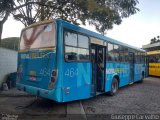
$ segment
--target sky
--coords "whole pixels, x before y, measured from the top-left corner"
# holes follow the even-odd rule
[[[133,46],[141,48],[142,46],[150,43],[150,39],[159,35],[160,35],[160,0],[139,0],[139,4],[136,6],[141,10],[128,18],[125,18],[123,19],[121,24],[119,25],[114,25],[113,29],[112,29],[108,31],[107,32],[106,36],[117,40],[128,44]],[[20,22],[18,22],[11,17],[9,17],[9,18],[5,24],[4,25],[2,36],[2,38],[11,37],[19,37],[20,35],[21,30],[24,28],[23,24]],[[81,26],[85,28],[96,32],[96,31],[93,26],[87,26]]]

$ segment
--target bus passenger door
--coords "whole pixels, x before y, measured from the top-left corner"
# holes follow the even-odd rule
[[[105,47],[98,45],[92,44],[91,47],[91,53],[92,69],[92,88],[91,92],[92,96],[95,96],[97,92],[104,92],[105,90]]]
[[[130,71],[130,83],[134,82],[134,53],[130,52],[129,53],[129,57]]]

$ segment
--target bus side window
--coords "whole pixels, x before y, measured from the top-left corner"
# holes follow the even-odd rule
[[[78,60],[81,60],[79,61],[84,60],[89,60],[89,38],[86,36],[78,34]]]
[[[156,55],[158,56],[158,63],[160,63],[160,55]]]
[[[114,54],[113,52],[114,56],[114,60],[116,61],[119,61],[119,46],[118,45],[114,45]]]
[[[135,50],[134,56],[135,54],[134,59],[135,63],[137,63],[137,52]]]
[[[109,43],[108,44],[108,59],[106,60],[111,61],[115,60],[114,59],[114,55],[113,52],[114,48],[113,50],[113,44]]]
[[[125,62],[124,49],[124,47],[123,46],[119,46],[119,51],[120,57],[119,58],[121,62]]]
[[[152,55],[149,55],[149,62],[152,63],[154,62],[154,59]]]
[[[65,51],[65,60],[70,61],[84,61],[89,60],[89,38],[86,36],[71,32],[67,31],[65,31],[64,34]]]
[[[73,61],[74,59],[74,61],[77,60],[77,55],[78,51],[77,46],[77,34],[71,32],[65,31],[64,34],[65,43],[64,41],[65,45],[65,60],[69,61]]]
[[[138,52],[138,58],[137,56],[138,60],[138,63],[141,63],[141,52]]]
[[[77,34],[70,32],[65,31],[67,32],[64,33],[65,37],[65,45],[74,46],[76,47],[77,45]]]
[[[68,60],[77,60],[77,48],[73,47],[71,47],[65,46],[65,59]]]
[[[129,58],[128,55],[129,57],[128,49],[129,48],[124,48],[124,50],[125,62],[129,62]]]
[[[144,62],[145,57],[143,52],[141,52],[141,63],[145,63]]]

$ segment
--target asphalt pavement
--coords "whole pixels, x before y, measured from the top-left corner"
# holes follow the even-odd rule
[[[156,78],[150,77],[145,79],[143,83],[136,83],[119,89],[118,93],[114,96],[112,97],[105,94],[92,98],[80,101],[76,101],[65,103],[59,103],[46,99],[40,98],[36,98],[38,97],[14,89],[7,91],[0,92],[0,119],[3,118],[7,117],[14,118],[20,120],[51,120],[55,119],[60,120],[70,120],[77,119],[77,118],[86,120],[97,119],[113,119],[117,120],[116,115],[117,114],[124,115],[129,114],[127,115],[135,115],[139,114],[146,115],[157,115],[159,116],[154,116],[151,118],[157,120],[157,118],[160,118],[160,78]]]

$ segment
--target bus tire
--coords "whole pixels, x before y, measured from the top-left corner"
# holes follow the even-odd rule
[[[138,83],[142,83],[144,79],[144,72],[142,72],[141,79],[142,80],[138,81]]]
[[[116,77],[114,77],[112,81],[111,90],[108,94],[111,96],[113,96],[117,93],[119,84],[118,81]]]

